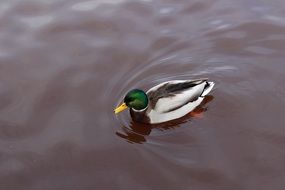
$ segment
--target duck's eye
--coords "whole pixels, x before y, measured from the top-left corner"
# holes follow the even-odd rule
[[[128,103],[134,100],[132,98],[127,96],[126,98],[125,96],[124,102],[126,103]]]

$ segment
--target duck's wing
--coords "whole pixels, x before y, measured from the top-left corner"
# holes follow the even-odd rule
[[[200,79],[196,80],[176,80],[165,82],[154,87],[147,91],[147,94],[149,98],[150,107],[154,110],[161,113],[166,113],[180,108],[187,104],[187,103],[196,101],[200,97],[206,95],[212,88],[214,84],[213,82],[208,82],[207,79]]]

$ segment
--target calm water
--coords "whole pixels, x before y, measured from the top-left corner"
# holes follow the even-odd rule
[[[73,0],[2,0],[0,4],[0,190],[59,190],[132,189],[231,190],[283,190],[285,186],[285,124],[284,120],[285,100],[285,2],[280,0],[267,1],[247,0],[208,0],[198,1],[176,0],[138,0],[134,1],[116,0],[93,0],[89,1]],[[132,122],[127,112],[115,117],[112,111],[130,88],[137,87],[147,89],[156,84],[171,79],[191,79],[207,77],[216,82],[215,89],[203,104],[196,111],[196,116],[188,117],[176,123],[170,123],[149,128]]]

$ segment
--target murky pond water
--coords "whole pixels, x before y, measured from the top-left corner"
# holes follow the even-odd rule
[[[285,102],[285,2],[276,0],[271,1],[243,0],[236,1],[216,0],[191,1],[183,0],[143,0],[139,1],[111,0],[93,0],[89,1],[71,0],[5,0],[0,2],[0,189],[13,190],[130,189],[145,189],[252,190],[283,190],[285,186],[285,124],[284,120]],[[216,83],[215,89],[203,104],[198,108],[199,116],[185,118],[180,122],[149,128],[132,122],[127,112],[115,117],[112,109],[118,105],[127,91],[134,87],[147,89],[156,84],[171,79],[190,79],[207,77]]]

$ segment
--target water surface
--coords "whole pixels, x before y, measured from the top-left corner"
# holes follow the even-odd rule
[[[116,0],[92,0],[88,1],[72,0],[51,1],[43,0],[5,0],[0,2],[0,189],[11,190],[53,190],[134,189],[141,190],[145,189],[248,190],[283,190],[285,186],[285,139],[284,117],[285,105],[285,53],[285,5],[283,1],[275,0],[271,1],[241,0],[237,1],[213,0],[192,1],[180,0],[142,0],[138,1]],[[132,122],[127,112],[115,117],[112,109],[118,105],[127,91],[134,87],[146,90],[158,83],[174,79],[191,79],[208,77],[217,84],[205,103],[197,109],[198,115],[191,115],[178,122],[150,128]]]

